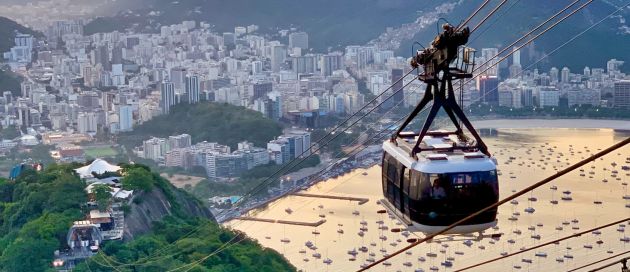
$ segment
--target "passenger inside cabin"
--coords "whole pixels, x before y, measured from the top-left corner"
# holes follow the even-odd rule
[[[444,187],[442,186],[440,178],[436,178],[433,183],[432,190],[432,197],[435,199],[441,199],[446,197],[446,193]]]

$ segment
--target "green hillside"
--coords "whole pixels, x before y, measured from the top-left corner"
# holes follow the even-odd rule
[[[0,17],[0,55],[10,50],[10,48],[14,46],[15,31],[25,34],[31,34],[38,37],[42,37],[42,34],[27,27],[23,26],[16,22],[5,17]]]
[[[159,116],[134,128],[133,132],[125,133],[120,136],[120,142],[129,147],[137,146],[150,137],[166,137],[186,133],[191,135],[193,144],[202,141],[217,142],[235,148],[239,142],[246,141],[253,142],[255,146],[264,147],[268,141],[280,135],[282,131],[280,124],[264,117],[258,112],[227,104],[215,103],[199,103],[192,106],[188,104],[181,104],[173,107],[170,114]]]
[[[0,271],[51,271],[54,250],[66,248],[66,234],[73,221],[83,219],[88,211],[85,204],[88,198],[85,189],[86,184],[71,170],[80,165],[65,164],[61,165],[50,165],[42,172],[27,170],[14,181],[0,179]],[[115,271],[166,271],[196,261],[216,250],[224,243],[241,234],[224,229],[208,218],[194,217],[190,215],[190,204],[199,202],[187,194],[176,189],[157,174],[148,172],[146,167],[136,164],[122,166],[127,175],[122,179],[123,188],[132,189],[140,195],[144,192],[160,192],[165,195],[171,209],[168,215],[158,222],[154,222],[151,232],[140,236],[130,242],[108,241],[103,244],[101,253],[78,266],[75,271],[113,271],[111,267],[102,264],[112,262],[119,265],[123,263],[135,263],[135,266],[122,265]],[[236,240],[242,242],[195,265],[188,266],[196,271],[290,271],[295,270],[284,258],[275,251],[264,249],[257,243],[240,236]],[[141,206],[150,200],[134,201],[129,210],[134,211],[134,205]],[[132,212],[126,220],[132,221],[140,215]],[[151,265],[147,265],[146,258],[149,254],[154,257]],[[150,210],[147,205],[145,213],[157,213],[159,210]]]

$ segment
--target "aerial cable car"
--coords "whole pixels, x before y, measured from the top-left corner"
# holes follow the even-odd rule
[[[381,202],[413,230],[429,233],[434,233],[479,210],[497,202],[499,197],[498,179],[496,169],[496,160],[489,152],[487,147],[457,103],[451,81],[472,78],[475,50],[465,46],[470,35],[468,27],[458,30],[450,24],[444,24],[442,33],[436,37],[429,48],[418,51],[411,61],[411,65],[414,69],[422,66],[423,70],[418,76],[419,80],[425,82],[427,87],[423,98],[391,138],[383,143],[382,176],[382,183],[384,198]],[[497,210],[493,209],[477,216],[448,232],[454,234],[480,232],[496,225]],[[454,131],[429,131],[439,109],[443,109],[455,127]],[[431,100],[433,104],[419,134],[404,130]],[[472,139],[465,135],[460,122],[472,136]]]

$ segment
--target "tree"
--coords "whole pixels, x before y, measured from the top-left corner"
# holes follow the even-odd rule
[[[0,130],[0,135],[2,139],[14,139],[20,136],[21,135],[19,130],[14,126],[9,126],[5,128]]]
[[[92,188],[92,192],[94,196],[96,202],[100,211],[106,211],[109,206],[112,197],[111,193],[112,191],[111,187],[105,184],[97,184]]]
[[[137,190],[150,191],[154,185],[153,182],[152,176],[150,172],[142,168],[133,168],[128,170],[126,174],[122,180],[123,188],[127,190]]]
[[[6,248],[2,257],[0,265],[4,271],[46,271],[50,266],[51,253],[55,250],[58,244],[57,241],[51,238],[45,239],[36,239],[26,237],[28,238],[19,238]]]

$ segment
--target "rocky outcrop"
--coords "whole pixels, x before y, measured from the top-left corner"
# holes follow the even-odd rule
[[[154,222],[159,221],[165,216],[169,215],[173,215],[181,217],[200,217],[215,221],[211,212],[197,199],[185,192],[173,187],[170,185],[164,189],[157,187],[149,192],[143,192],[135,195],[133,199],[130,203],[130,210],[125,216],[124,240],[128,240],[150,231]]]

